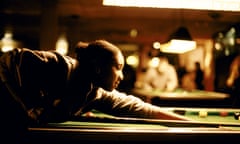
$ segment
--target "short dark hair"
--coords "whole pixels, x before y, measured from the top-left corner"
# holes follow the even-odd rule
[[[96,65],[103,66],[109,64],[110,64],[115,61],[114,57],[120,50],[118,47],[105,40],[97,40],[89,43],[83,42],[79,42],[77,45],[76,49],[77,59],[81,62],[79,63],[84,63],[88,65]]]

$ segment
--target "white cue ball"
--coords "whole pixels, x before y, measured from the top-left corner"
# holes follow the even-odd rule
[[[200,110],[199,113],[199,117],[207,117],[208,113],[206,110]]]

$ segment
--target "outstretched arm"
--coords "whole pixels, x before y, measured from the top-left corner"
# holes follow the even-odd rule
[[[160,107],[147,103],[136,97],[131,95],[126,95],[125,93],[121,93],[117,91],[109,92],[102,90],[104,89],[99,89],[98,95],[99,94],[101,95],[99,96],[98,96],[97,103],[94,108],[103,112],[109,114],[116,116],[125,117],[144,118],[155,119],[163,119],[168,120],[166,119],[173,120],[191,120],[185,117],[174,113],[163,109]]]

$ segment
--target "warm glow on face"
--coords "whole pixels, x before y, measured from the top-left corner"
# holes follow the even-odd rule
[[[171,40],[171,41],[165,44],[162,44],[160,48],[160,49],[162,52],[171,53],[184,53],[192,50],[196,48],[196,43],[195,41],[181,40]]]
[[[143,7],[162,8],[173,8],[180,9],[178,8],[189,9],[208,10],[214,10],[233,11],[240,11],[240,0],[103,0],[103,5],[109,6],[113,6],[132,7]]]

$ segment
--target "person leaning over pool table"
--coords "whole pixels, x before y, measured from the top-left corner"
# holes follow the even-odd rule
[[[122,72],[124,65],[124,57],[120,49],[111,43],[105,40],[97,40],[89,43],[79,42],[76,49],[76,58],[63,55],[53,51],[46,51],[32,50],[25,48],[16,48],[12,51],[3,54],[0,59],[0,74],[1,80],[0,84],[1,106],[1,119],[6,127],[7,131],[25,130],[30,123],[38,124],[36,123],[59,122],[71,119],[71,117],[78,116],[93,109],[116,116],[158,119],[185,120],[190,120],[185,117],[162,110],[161,108],[144,102],[135,96],[127,95],[116,90],[117,86],[124,77]],[[20,134],[16,132],[15,134]]]

